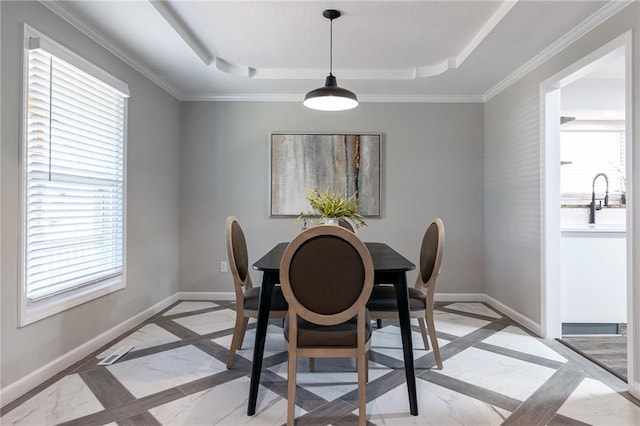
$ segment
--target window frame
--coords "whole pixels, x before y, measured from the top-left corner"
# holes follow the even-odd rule
[[[87,60],[58,43],[48,36],[23,23],[23,35],[21,80],[20,153],[20,195],[19,216],[20,220],[19,257],[19,316],[18,321],[20,327],[27,325],[87,302],[125,288],[127,280],[127,153],[128,127],[128,106],[129,90],[128,85]],[[27,199],[27,176],[28,142],[27,138],[28,118],[29,50],[35,47],[42,48],[51,54],[108,85],[124,95],[123,118],[123,142],[122,233],[122,274],[116,277],[108,278],[95,283],[72,289],[37,300],[28,300],[26,283],[26,257],[27,241],[26,237],[27,221],[26,207]]]
[[[626,177],[624,171],[626,168],[626,137],[625,130],[613,125],[608,126],[604,125],[600,125],[595,128],[575,126],[569,129],[562,129],[560,133],[612,134],[619,138],[620,149],[622,152],[621,158],[623,163],[620,167],[622,169],[621,174],[618,178],[624,181]],[[563,192],[560,188],[560,198],[562,207],[588,207],[591,202],[591,191],[584,192]],[[623,200],[622,194],[626,194],[626,182],[618,185],[619,188],[613,185],[611,180],[614,175],[608,174],[610,180],[609,203],[609,207],[626,207],[626,203]],[[596,173],[593,173],[594,178]],[[562,135],[560,141],[562,142]],[[613,167],[619,168],[614,165]]]

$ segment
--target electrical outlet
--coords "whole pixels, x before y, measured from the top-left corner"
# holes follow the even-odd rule
[[[221,261],[220,264],[220,272],[228,272],[228,262],[226,261]]]

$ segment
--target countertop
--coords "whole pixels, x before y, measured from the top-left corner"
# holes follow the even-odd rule
[[[626,225],[622,224],[599,224],[574,224],[561,226],[561,231],[564,235],[564,233],[609,233],[626,234]]]

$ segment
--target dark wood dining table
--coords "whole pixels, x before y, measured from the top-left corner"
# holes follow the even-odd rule
[[[410,412],[413,416],[418,415],[415,370],[414,365],[406,272],[415,269],[415,265],[386,244],[377,242],[364,242],[372,257],[375,274],[375,283],[392,283],[396,289],[397,301],[403,349],[406,378],[409,400]],[[260,297],[249,394],[247,414],[251,416],[255,414],[263,357],[264,348],[269,317],[269,311],[274,286],[279,283],[279,274],[281,258],[288,244],[287,242],[278,244],[274,247],[260,259],[253,264],[253,268],[263,272]]]

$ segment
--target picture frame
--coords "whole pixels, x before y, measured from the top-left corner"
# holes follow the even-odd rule
[[[307,133],[273,132],[270,136],[270,213],[272,217],[297,215],[312,210],[306,198],[307,189],[328,190],[355,197],[359,203],[360,214],[366,217],[380,217],[381,213],[380,197],[381,193],[381,161],[382,133]]]

